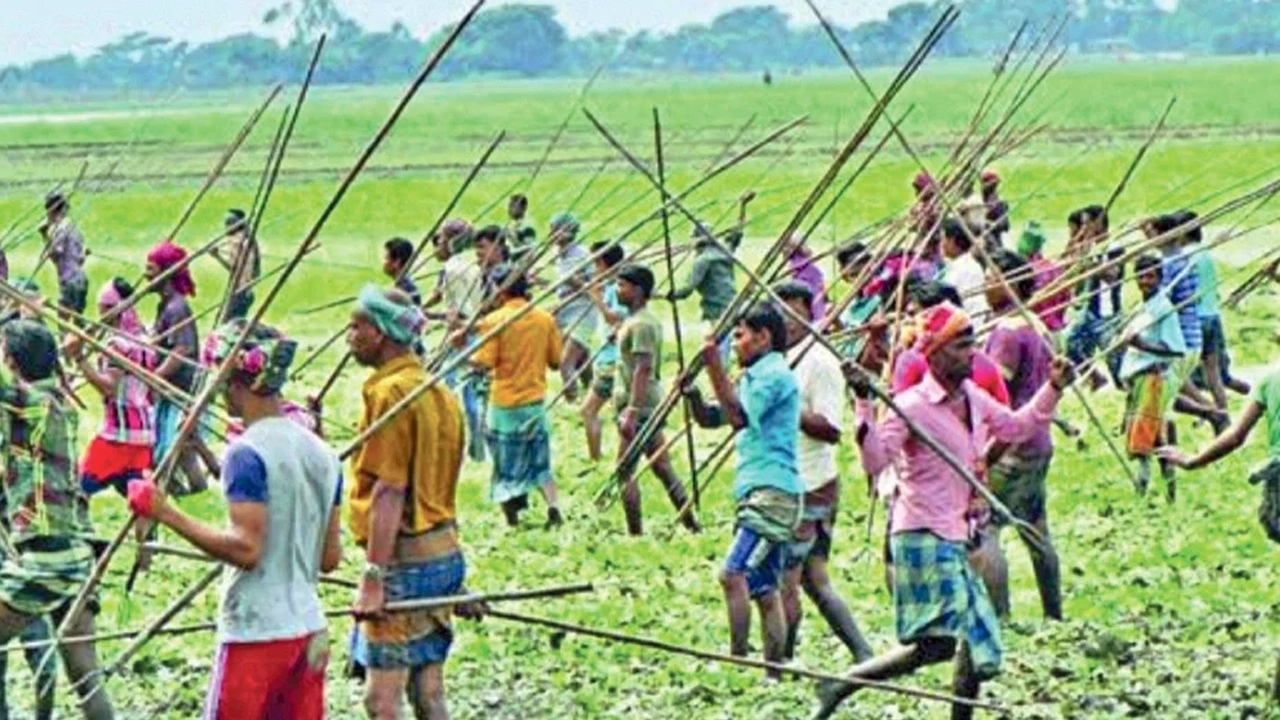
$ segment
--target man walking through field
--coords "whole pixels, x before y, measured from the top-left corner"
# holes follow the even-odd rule
[[[69,216],[70,206],[68,199],[60,192],[53,192],[46,197],[45,203],[47,218],[45,223],[40,226],[40,231],[46,241],[46,253],[57,269],[59,292],[59,307],[78,315],[83,314],[87,303],[87,278],[84,267],[86,253],[84,240],[78,229]]]
[[[356,664],[367,668],[366,710],[373,720],[398,720],[407,687],[417,719],[447,720],[443,668],[453,641],[450,609],[385,613],[386,603],[461,594],[466,571],[456,525],[456,490],[464,452],[465,420],[457,398],[447,387],[437,384],[422,394],[367,439],[352,463],[353,483],[350,495],[350,528],[366,559],[354,611],[360,622],[352,655]],[[347,333],[347,342],[357,362],[374,370],[363,386],[364,412],[358,428],[362,433],[387,416],[395,405],[428,380],[428,374],[411,349],[425,327],[425,315],[402,293],[369,286],[360,293]]]
[[[134,480],[128,485],[131,510],[165,525],[209,555],[227,564],[219,622],[219,649],[204,715],[211,720],[320,720],[325,715],[325,675],[329,654],[329,640],[318,592],[319,574],[335,570],[341,559],[339,502],[343,491],[338,457],[313,433],[285,416],[281,394],[297,345],[269,327],[254,328],[232,360],[232,372],[223,389],[229,413],[245,422],[246,429],[227,449],[221,475],[228,504],[229,528],[221,529],[204,524],[171,505],[151,480]],[[209,338],[202,359],[209,368],[226,363],[248,324],[240,320],[229,323]]]
[[[983,583],[969,565],[967,544],[973,540],[977,524],[972,520],[986,513],[966,480],[934,452],[913,438],[913,427],[933,438],[966,468],[976,472],[982,462],[979,452],[991,441],[1022,443],[1049,424],[1071,373],[1064,361],[1056,361],[1046,384],[1025,407],[1013,413],[970,381],[976,334],[969,316],[952,304],[934,306],[923,319],[921,345],[930,370],[922,382],[897,395],[896,406],[907,419],[894,414],[877,421],[868,375],[848,366],[857,401],[858,436],[864,470],[874,477],[893,465],[900,470],[892,512],[890,544],[897,637],[901,646],[852,668],[850,678],[885,680],[908,674],[923,667],[955,659],[954,693],[963,698],[977,698],[981,682],[999,673],[1003,652],[998,620]],[[857,685],[833,683],[820,686],[817,719],[830,718],[842,701],[859,689]],[[971,707],[953,704],[952,717],[961,720],[971,717]]]

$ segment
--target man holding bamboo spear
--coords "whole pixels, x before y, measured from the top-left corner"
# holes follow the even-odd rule
[[[210,254],[229,272],[228,281],[232,286],[230,303],[227,308],[227,320],[233,320],[247,317],[255,298],[251,285],[262,275],[261,251],[256,237],[251,236],[250,220],[243,210],[233,208],[229,210],[224,224],[227,238],[225,249],[215,247]]]
[[[387,615],[387,602],[461,594],[467,568],[460,549],[456,521],[456,489],[464,452],[465,419],[455,395],[439,383],[418,396],[405,410],[393,416],[357,450],[353,464],[350,528],[367,557],[354,610],[360,621],[352,655],[357,667],[367,668],[369,683],[365,699],[368,715],[375,720],[397,720],[407,687],[417,718],[447,719],[443,669],[452,643],[451,612],[449,608]],[[427,382],[428,374],[411,349],[425,327],[425,316],[402,293],[367,286],[360,294],[346,335],[354,360],[374,371],[363,387],[364,411],[359,428],[362,434],[412,391]]]
[[[186,266],[152,289],[161,296],[153,332],[160,339],[156,345],[161,355],[155,373],[186,394],[193,394],[196,382],[196,364],[198,360],[199,336],[187,298],[195,296],[196,288],[190,269]],[[155,423],[156,441],[152,456],[162,458],[168,454],[182,422],[183,409],[168,398],[160,397],[155,403]],[[202,493],[208,486],[207,474],[200,466],[197,452],[208,452],[194,446],[204,446],[203,438],[198,434],[191,438],[189,447],[175,448],[180,454],[180,466],[187,479],[187,493]],[[149,282],[185,260],[187,254],[184,249],[166,240],[148,252],[144,275]],[[183,328],[173,333],[168,332],[177,327]],[[204,427],[203,418],[198,421]]]
[[[976,338],[972,322],[963,310],[946,303],[931,309],[923,319],[921,344],[930,368],[925,380],[895,397],[895,415],[877,421],[869,376],[846,364],[857,401],[859,443],[864,470],[873,477],[895,464],[900,470],[892,516],[891,557],[895,579],[894,597],[898,641],[904,645],[851,669],[851,677],[884,680],[908,674],[922,667],[956,659],[954,693],[960,697],[977,698],[981,682],[999,673],[1003,653],[999,624],[985,587],[970,567],[967,547],[988,508],[958,471],[923,443],[909,442],[915,432],[923,432],[974,473],[985,463],[978,453],[991,441],[1021,443],[1049,425],[1063,390],[1072,378],[1069,364],[1056,359],[1046,384],[1028,404],[1015,413],[992,399],[969,380]],[[829,718],[857,686],[826,684],[819,688],[820,706],[814,718]],[[952,717],[968,720],[971,708],[954,704]]]
[[[216,720],[264,720],[283,717],[316,720],[324,717],[328,638],[318,592],[319,574],[334,571],[341,560],[340,528],[341,470],[336,455],[318,437],[284,415],[281,394],[297,345],[272,328],[256,327],[238,352],[224,390],[228,410],[246,423],[246,430],[227,450],[222,472],[230,527],[220,531],[195,520],[170,503],[151,479],[129,482],[129,504],[134,513],[167,526],[208,555],[227,564],[219,623],[219,649],[204,716]],[[235,320],[210,337],[203,357],[206,364],[216,368],[226,361],[247,323]]]
[[[87,277],[84,270],[86,252],[84,240],[78,229],[69,216],[70,206],[68,199],[62,192],[54,191],[47,196],[45,202],[47,217],[46,222],[40,226],[40,232],[46,242],[46,253],[57,269],[59,289],[59,307],[76,315],[83,314],[87,303]]]

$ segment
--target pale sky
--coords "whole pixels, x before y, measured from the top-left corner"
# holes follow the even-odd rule
[[[29,0],[0,0],[0,65],[24,63],[69,51],[82,56],[128,33],[139,31],[197,43],[249,31],[265,32],[260,21],[267,10],[282,4],[282,0],[63,0],[52,3]],[[556,6],[560,21],[575,35],[616,26],[629,32],[647,28],[667,31],[688,23],[704,23],[725,10],[744,5],[775,4],[791,16],[793,24],[812,24],[812,15],[802,0],[525,0],[529,2]],[[417,35],[422,36],[461,16],[470,4],[469,0],[336,0],[340,9],[369,29],[385,29],[399,19]],[[831,20],[847,26],[884,16],[888,9],[904,0],[818,0],[817,5]],[[491,0],[489,6],[504,4],[503,0]]]

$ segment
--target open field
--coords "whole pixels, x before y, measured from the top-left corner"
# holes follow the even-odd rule
[[[1083,451],[1062,438],[1050,480],[1053,529],[1063,561],[1067,623],[1043,624],[1026,554],[1011,548],[1016,626],[1007,632],[1009,667],[985,694],[1025,718],[1263,718],[1280,635],[1276,553],[1256,524],[1256,492],[1243,481],[1248,468],[1263,456],[1262,440],[1217,467],[1184,478],[1178,506],[1139,501],[1095,430]],[[1067,213],[1084,204],[1105,202],[1170,97],[1179,97],[1165,136],[1152,150],[1113,212],[1114,224],[1184,206],[1204,210],[1280,176],[1280,63],[1233,59],[1185,65],[1069,65],[1050,78],[1018,120],[1050,123],[1045,133],[998,163],[1017,227],[1039,218],[1060,242]],[[459,493],[471,589],[534,587],[581,580],[601,584],[594,595],[519,608],[535,614],[717,650],[727,649],[727,631],[717,575],[733,522],[729,472],[707,480],[701,536],[677,532],[658,484],[645,480],[647,538],[627,539],[619,509],[599,514],[590,499],[612,468],[588,464],[574,407],[555,407],[555,465],[569,524],[556,534],[531,527],[510,533],[487,498],[487,466],[467,465]],[[345,310],[301,314],[378,279],[383,241],[394,235],[421,238],[493,135],[506,129],[508,138],[460,204],[457,215],[498,223],[510,188],[520,189],[581,88],[579,81],[426,86],[321,237],[322,248],[302,265],[266,318],[301,340],[304,356],[344,324]],[[253,87],[233,96],[159,98],[144,104],[0,108],[0,228],[15,220],[26,236],[9,255],[14,276],[35,265],[34,213],[45,191],[90,165],[73,211],[94,253],[89,262],[92,292],[112,275],[137,276],[145,250],[169,232],[219,153],[267,90]],[[743,255],[758,259],[871,106],[867,96],[845,74],[781,78],[769,89],[752,79],[603,79],[586,103],[637,155],[652,157],[651,106],[663,112],[669,185],[679,189],[701,177],[748,118],[756,118],[735,149],[804,114],[809,124],[689,198],[710,219],[719,219],[748,186],[759,192]],[[491,621],[460,625],[448,679],[456,718],[794,718],[804,716],[811,696],[807,682],[765,687],[755,673]],[[396,87],[316,91],[307,105],[261,233],[268,268],[287,259],[399,92]],[[569,206],[598,167],[610,162],[576,207],[591,238],[604,239],[654,211],[657,195],[619,160],[578,113],[529,195],[542,236],[550,214]],[[877,650],[893,642],[892,606],[882,582],[880,508],[869,540],[863,482],[855,449],[841,449],[845,493],[833,566],[836,583]],[[215,648],[208,634],[153,642],[110,687],[123,717],[139,717],[165,703],[161,717],[194,718],[204,695]],[[988,66],[930,64],[893,107],[895,116],[915,106],[902,129],[930,167],[937,167],[965,127],[990,78]],[[915,165],[891,142],[814,236],[818,251],[908,206]],[[125,552],[103,585],[102,629],[141,627],[202,572],[195,563],[163,557],[127,602],[122,592],[132,553]],[[284,101],[282,97],[177,240],[192,248],[217,236],[226,207],[249,205]],[[1266,292],[1226,318],[1238,365],[1258,366],[1274,359],[1275,295]],[[844,718],[945,718],[946,707],[866,692],[846,706]],[[808,604],[799,657],[807,668],[840,671],[849,659]],[[1280,243],[1273,227],[1266,227],[1216,253],[1227,291],[1243,280],[1250,260]],[[362,717],[358,686],[340,677],[348,621],[332,624],[331,717]],[[334,439],[346,438],[358,417],[362,369],[344,374],[326,405]],[[197,309],[220,298],[224,275],[214,261],[199,262]],[[320,386],[341,354],[330,351],[287,392],[298,399]],[[112,535],[126,517],[118,499],[105,496],[93,506],[98,533]],[[17,716],[26,716],[32,696],[29,675],[15,656],[10,673]],[[213,618],[217,593],[209,592],[175,622],[184,624]],[[1109,429],[1119,424],[1121,398],[1107,390],[1094,400]],[[940,667],[903,683],[943,689],[951,671]],[[221,497],[182,501],[205,517],[220,517]],[[1247,226],[1270,224],[1280,208],[1267,206],[1243,222]],[[1068,396],[1063,408],[1076,425],[1087,424],[1077,400]],[[1183,425],[1188,445],[1204,444],[1210,431]],[[362,561],[349,549],[343,574],[354,578]],[[324,590],[330,608],[349,604],[348,594]],[[855,167],[885,130],[881,126],[848,167]],[[720,437],[697,433],[704,457]],[[105,643],[99,651],[109,661],[124,645]],[[661,231],[653,224],[635,236],[638,245]],[[56,284],[48,267],[38,279],[46,291]],[[674,352],[667,352],[666,379],[676,375]],[[96,411],[82,422],[85,436],[98,424]],[[877,71],[871,81],[883,87],[891,75]],[[606,431],[606,455],[617,441]]]

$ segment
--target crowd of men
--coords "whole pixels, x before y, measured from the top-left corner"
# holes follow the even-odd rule
[[[54,681],[39,646],[51,636],[48,618],[68,636],[92,637],[97,603],[72,610],[105,546],[92,534],[87,497],[108,489],[127,499],[142,543],[161,525],[227,566],[218,624],[218,651],[206,706],[210,718],[319,718],[324,714],[329,641],[317,584],[343,561],[343,517],[360,565],[350,671],[365,680],[368,717],[399,718],[406,698],[418,718],[447,719],[443,678],[456,615],[482,616],[484,604],[388,612],[388,604],[462,594],[468,572],[458,535],[456,489],[464,462],[490,464],[490,499],[515,528],[537,493],[550,531],[568,522],[559,500],[549,412],[557,400],[578,404],[590,460],[603,458],[604,413],[612,406],[618,451],[617,475],[627,533],[643,534],[641,454],[689,532],[703,531],[663,430],[669,393],[682,395],[697,426],[733,432],[735,521],[721,573],[732,654],[746,656],[754,604],[773,678],[795,656],[806,595],[855,662],[847,683],[823,683],[816,717],[827,717],[866,680],[883,680],[954,659],[956,696],[973,699],[1002,666],[1001,625],[1012,613],[1001,529],[1015,523],[1031,555],[1045,617],[1063,618],[1059,561],[1049,533],[1047,493],[1056,426],[1079,434],[1055,414],[1059,399],[1074,382],[1096,389],[1108,383],[1126,394],[1125,441],[1141,494],[1158,466],[1169,503],[1176,500],[1174,467],[1199,468],[1238,448],[1261,418],[1268,419],[1271,463],[1254,478],[1268,490],[1274,538],[1280,531],[1280,373],[1252,389],[1231,374],[1214,268],[1196,214],[1183,210],[1142,223],[1152,252],[1132,256],[1111,244],[1107,212],[1095,205],[1071,213],[1065,251],[1051,256],[1036,222],[1013,241],[997,174],[987,171],[977,192],[954,203],[927,173],[916,177],[906,243],[890,252],[856,242],[819,254],[800,236],[785,238],[780,282],[767,286],[740,281],[750,269],[737,257],[752,193],[741,197],[737,225],[723,232],[695,225],[690,270],[676,278],[663,257],[652,266],[608,239],[584,247],[579,220],[557,213],[540,244],[523,195],[511,199],[507,227],[448,220],[431,239],[437,270],[424,293],[415,281],[417,247],[400,237],[386,241],[384,268],[392,287],[367,286],[353,303],[346,338],[352,357],[370,372],[361,389],[360,445],[346,471],[324,439],[322,404],[283,397],[298,346],[280,330],[248,322],[263,256],[249,215],[232,209],[216,256],[230,283],[213,331],[202,339],[190,302],[197,292],[186,250],[166,240],[148,253],[141,287],[115,277],[98,290],[96,318],[87,316],[86,249],[62,194],[47,197],[46,254],[58,271],[57,309],[46,308],[31,282],[14,282],[21,296],[3,324],[4,565],[0,567],[0,642],[20,637],[40,678],[37,715],[52,717]],[[827,572],[844,484],[835,450],[844,442],[855,444],[871,488],[890,510],[884,546],[899,646],[877,655]],[[55,644],[87,718],[114,717],[93,642]],[[678,367],[678,388],[671,383],[669,306],[698,295],[697,339],[708,392]],[[190,398],[214,380],[231,422],[222,456],[212,453],[213,417],[190,417]],[[226,523],[209,524],[184,512],[170,498],[203,491],[217,475],[226,501]],[[1194,457],[1176,451],[1175,411],[1212,423],[1222,437]],[[76,387],[82,383],[101,396],[102,425],[80,454]],[[144,324],[135,305],[149,293],[158,298],[154,324]],[[1250,397],[1233,425],[1227,414],[1228,390]],[[1123,302],[1128,266],[1140,297],[1136,312]],[[823,258],[834,258],[839,280],[828,283]],[[549,398],[550,376],[559,376],[560,394]],[[957,702],[952,716],[967,718],[972,708]]]

